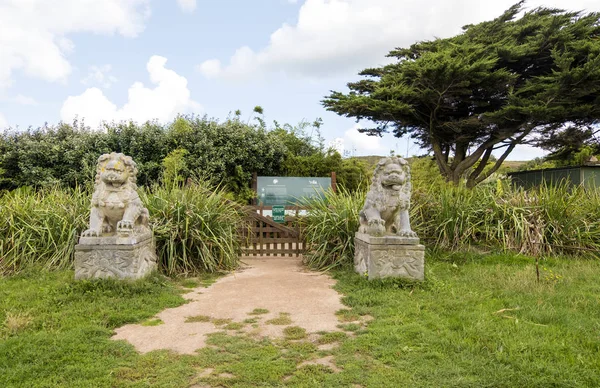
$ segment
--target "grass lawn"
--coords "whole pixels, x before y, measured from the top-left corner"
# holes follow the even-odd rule
[[[0,387],[169,387],[208,386],[241,387],[263,386],[328,387],[600,387],[600,261],[565,259],[542,260],[541,283],[536,283],[535,268],[529,257],[456,253],[428,255],[425,283],[419,284],[397,281],[371,282],[349,271],[337,271],[338,287],[348,308],[337,313],[345,333],[323,333],[307,336],[301,328],[289,327],[286,339],[260,340],[217,333],[209,338],[210,347],[199,350],[196,356],[182,356],[158,350],[141,356],[126,342],[109,340],[114,328],[130,322],[150,322],[157,311],[184,303],[180,295],[182,286],[194,286],[201,282],[167,280],[160,276],[137,282],[94,281],[74,282],[72,272],[32,272],[0,281]],[[373,318],[366,326],[355,323],[355,318],[368,315]],[[315,359],[329,359],[333,364],[309,364]],[[332,343],[340,345],[331,349],[322,346]]]

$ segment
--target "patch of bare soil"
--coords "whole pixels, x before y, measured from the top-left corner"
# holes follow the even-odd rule
[[[303,267],[299,258],[267,257],[244,259],[245,266],[240,270],[220,279],[208,288],[199,287],[184,295],[190,302],[179,307],[162,311],[156,317],[165,323],[157,326],[127,325],[117,329],[113,339],[118,340],[125,340],[133,344],[137,350],[143,353],[159,349],[166,349],[185,354],[192,354],[198,349],[205,346],[207,334],[224,331],[230,334],[245,334],[258,337],[282,338],[285,327],[298,326],[310,333],[322,331],[339,331],[336,312],[344,307],[340,300],[340,295],[331,287],[336,283],[329,276],[319,273],[309,272]]]

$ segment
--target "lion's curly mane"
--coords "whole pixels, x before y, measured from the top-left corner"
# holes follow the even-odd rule
[[[112,160],[118,160],[122,162],[126,168],[128,173],[128,180],[126,184],[128,188],[134,191],[137,190],[137,176],[138,170],[136,164],[130,156],[127,156],[121,153],[113,152],[109,154],[104,154],[99,157],[97,162],[97,166],[95,178],[95,188],[97,188],[101,185],[105,185],[101,178],[101,175],[105,166]]]
[[[366,198],[365,205],[365,209],[369,206],[378,209],[383,209],[390,205],[384,202],[390,195],[390,190],[385,190],[382,181],[383,174],[385,167],[392,163],[401,166],[406,177],[406,181],[402,186],[401,191],[393,192],[395,198],[401,198],[400,208],[409,207],[410,195],[412,187],[410,177],[410,172],[408,164],[405,160],[397,157],[388,157],[380,161],[376,167],[374,173],[371,186]]]

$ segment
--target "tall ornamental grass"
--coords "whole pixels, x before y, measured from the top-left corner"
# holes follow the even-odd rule
[[[307,250],[304,256],[305,263],[312,268],[322,270],[328,270],[352,262],[354,251],[354,235],[359,226],[358,214],[365,200],[366,190],[358,190],[352,193],[341,188],[337,194],[330,191],[326,193],[324,201],[318,200],[306,201],[303,205],[310,208],[308,215],[300,219]]]
[[[155,234],[160,270],[169,275],[206,271],[210,272],[233,269],[237,264],[240,252],[238,232],[243,223],[243,216],[234,204],[226,200],[221,192],[211,192],[203,182],[183,188],[168,188],[157,186],[147,190],[140,190],[140,196],[150,213],[151,226]],[[80,235],[88,226],[91,192],[81,188],[70,189],[56,188],[36,191],[27,187],[0,194],[0,274],[14,273],[28,267],[41,267],[47,269],[68,268],[72,266],[75,246]]]
[[[67,268],[71,265],[78,234],[86,228],[89,211],[90,196],[81,188],[64,190],[59,188],[54,188],[38,191],[26,187],[9,192],[0,193],[0,274],[16,272],[26,267],[37,266],[49,269]]]
[[[534,256],[558,254],[579,255],[597,257],[600,250],[600,189],[560,186],[544,186],[528,191],[513,188],[508,185],[485,185],[471,189],[445,184],[437,184],[430,187],[420,187],[413,192],[411,210],[411,223],[421,240],[430,247],[452,250],[458,250],[474,246],[505,252],[515,252]],[[354,253],[353,235],[358,229],[358,214],[364,203],[364,192],[350,193],[343,191],[337,194],[328,193],[327,202],[311,203],[312,209],[309,215],[303,220],[304,234],[309,250],[306,256],[306,263],[316,269],[326,269],[352,264]]]
[[[241,253],[239,231],[244,221],[244,215],[239,207],[233,202],[226,200],[222,192],[213,192],[200,183],[183,188],[170,188],[158,187],[148,192],[142,192],[141,197],[149,210],[163,272],[169,275],[207,271],[212,272],[223,270],[230,270],[236,267]]]
[[[428,242],[438,247],[446,249],[456,249],[470,245],[479,245],[531,255],[550,254],[593,255],[600,251],[600,190],[563,185],[555,186],[544,185],[529,191],[507,187],[482,186],[471,190],[461,187],[442,185],[434,189],[416,193],[413,201],[420,205],[414,221],[417,233]]]

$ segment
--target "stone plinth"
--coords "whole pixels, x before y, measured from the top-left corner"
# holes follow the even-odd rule
[[[424,280],[424,253],[425,247],[419,244],[419,239],[411,237],[409,238],[390,235],[386,235],[381,237],[376,237],[361,233],[355,233],[355,254],[354,263],[356,272],[363,274],[368,273],[369,280],[373,279],[391,277],[396,277],[420,280]]]
[[[144,277],[155,269],[157,264],[157,258],[153,236],[150,231],[141,235],[126,237],[113,236],[105,237],[82,237],[79,244],[75,245],[75,279],[102,278],[136,279]]]

